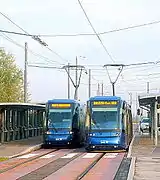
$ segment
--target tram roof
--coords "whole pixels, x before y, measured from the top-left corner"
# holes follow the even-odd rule
[[[5,103],[0,103],[0,109],[1,107],[6,108],[19,108],[26,109],[30,108],[33,109],[31,108],[38,109],[45,109],[45,105],[36,104],[30,103],[12,103],[9,102]]]
[[[97,100],[114,100],[112,101],[117,100],[121,100],[121,98],[117,96],[94,96],[96,97],[92,97],[88,100],[92,101]]]
[[[53,100],[48,100],[48,103],[80,103],[76,100],[72,99],[51,99]]]
[[[79,102],[73,99],[52,99],[47,101],[49,102],[47,103],[54,103],[52,102],[57,103],[75,103]]]

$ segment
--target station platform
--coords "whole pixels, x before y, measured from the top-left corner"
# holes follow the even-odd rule
[[[134,157],[135,157],[134,174],[134,180],[147,180],[152,179],[156,180],[160,179],[160,140],[158,140],[158,145],[156,146],[155,147],[154,142],[151,138],[150,135],[146,133],[142,134],[141,134],[137,132],[136,131],[135,136],[132,146],[131,156]]]
[[[41,136],[35,136],[37,137],[33,137],[26,139],[19,140],[8,142],[1,144],[0,145],[0,158],[10,158],[14,157],[27,153],[31,152],[40,148],[41,148],[43,140],[43,137]]]

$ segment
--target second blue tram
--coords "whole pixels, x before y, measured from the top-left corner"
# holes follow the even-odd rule
[[[86,148],[88,151],[95,150],[93,151],[100,150],[98,151],[117,150],[127,150],[132,139],[133,134],[132,129],[132,120],[131,107],[124,101],[119,97],[115,96],[98,96],[90,98],[87,104],[86,129],[87,138],[86,139]]]
[[[53,145],[57,146],[62,145],[62,146],[69,145],[79,145],[84,143],[85,137],[85,106],[74,100],[66,99],[55,99],[53,100],[49,100],[46,105],[46,119],[45,124],[44,141],[44,145]]]

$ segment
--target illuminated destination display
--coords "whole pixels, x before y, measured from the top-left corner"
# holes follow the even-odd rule
[[[51,104],[51,107],[56,108],[67,108],[71,107],[71,104]]]
[[[95,101],[94,100],[93,105],[117,105],[119,103],[116,101]]]

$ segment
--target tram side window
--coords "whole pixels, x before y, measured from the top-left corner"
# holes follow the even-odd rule
[[[75,113],[73,117],[73,128],[74,130],[78,130],[79,128],[79,108],[77,107],[75,111]]]
[[[122,115],[122,131],[126,130],[125,129],[125,122],[124,124],[125,120],[125,115],[123,110]]]
[[[125,109],[126,105],[124,101],[122,107],[122,131],[125,131],[125,122],[126,116]]]
[[[130,138],[133,134],[131,133],[133,133],[132,124],[132,114],[131,110],[129,110],[129,114],[128,127],[129,134],[131,135]]]
[[[49,111],[49,105],[47,105],[45,110],[44,117],[44,127],[47,127],[48,125]]]
[[[122,131],[126,132],[124,131],[126,131],[126,127],[127,115],[128,117],[126,109],[123,109],[122,116]]]

